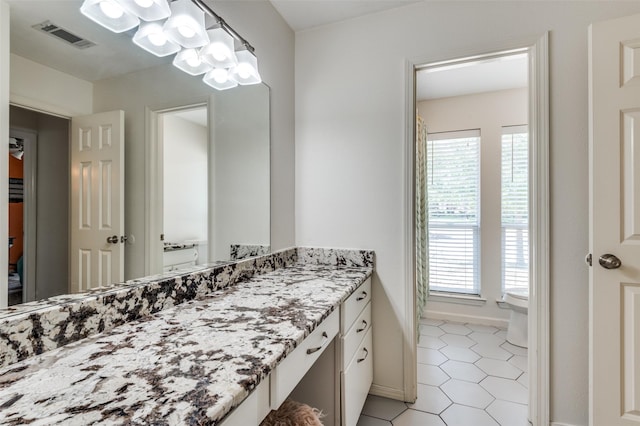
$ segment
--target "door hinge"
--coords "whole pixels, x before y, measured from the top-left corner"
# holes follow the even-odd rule
[[[164,234],[160,234],[160,241],[164,241]]]

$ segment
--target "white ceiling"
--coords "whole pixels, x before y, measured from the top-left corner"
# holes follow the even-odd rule
[[[300,31],[316,27],[391,9],[422,1],[423,0],[269,0],[280,14],[294,31]]]
[[[526,87],[528,83],[528,62],[526,53],[516,55],[504,56],[487,60],[461,63],[451,66],[428,68],[417,72],[416,91],[416,100],[420,101],[471,94]]]
[[[158,58],[142,50],[131,41],[132,34],[127,33],[117,34],[101,27],[82,15],[78,12],[83,0],[7,0],[10,6],[11,20],[11,52],[26,58],[88,81],[94,81],[154,66],[171,61],[171,58]],[[40,23],[48,20],[76,35],[94,42],[96,46],[85,49],[79,49],[63,42],[56,38],[32,28],[32,25]]]
[[[207,107],[201,107],[199,108],[179,111],[171,113],[170,114],[174,116],[198,125],[203,127],[207,127]]]
[[[11,8],[11,51],[18,55],[88,81],[94,81],[116,76],[170,62],[172,57],[158,58],[144,51],[132,43],[131,38],[135,30],[120,34],[115,34],[99,26],[80,14],[79,10],[82,0],[7,0]],[[452,96],[526,86],[526,60],[486,62],[458,68],[428,72],[425,78],[423,72],[419,73],[417,87],[419,100]],[[298,31],[345,20],[402,6],[422,0],[269,0],[293,29]],[[48,19],[53,23],[79,36],[94,42],[96,46],[85,49],[78,49],[31,27]]]

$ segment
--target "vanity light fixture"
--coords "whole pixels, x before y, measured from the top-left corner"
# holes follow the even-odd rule
[[[84,15],[113,32],[123,32],[139,26],[138,30],[133,37],[133,42],[154,55],[161,57],[177,53],[172,63],[178,68],[191,75],[198,75],[206,73],[203,80],[206,84],[219,90],[224,90],[241,85],[257,84],[262,81],[258,71],[257,60],[252,46],[207,5],[206,0],[84,0],[80,10]],[[208,28],[205,24],[205,15],[211,16],[216,23]]]
[[[221,27],[219,26],[207,31],[209,42],[208,44],[201,48],[200,53],[202,59],[213,67],[220,68],[230,68],[236,66],[238,62],[234,49],[234,38],[226,31]]]
[[[143,20],[149,22],[163,20],[167,18],[172,14],[167,0],[121,0],[121,3],[131,12]]]
[[[139,28],[132,39],[135,44],[153,54],[159,57],[167,56],[179,52],[181,48],[179,45],[169,40],[163,30],[162,22],[149,22],[147,23],[141,23]]]
[[[170,4],[171,15],[164,25],[165,32],[170,39],[175,42],[186,48],[197,48],[203,46],[209,42],[205,27],[205,16],[203,11],[195,4],[190,0],[176,0]]]
[[[261,78],[258,72],[257,63],[257,59],[253,53],[248,50],[243,50],[235,52],[238,59],[238,65],[231,69],[231,76],[239,85],[246,85],[257,84],[261,82]]]
[[[176,56],[173,61],[173,65],[185,72],[191,75],[200,75],[212,69],[212,66],[203,60],[197,49],[182,49]]]
[[[140,22],[139,18],[125,8],[122,3],[116,0],[85,0],[80,9],[81,13],[106,28],[116,33],[120,33],[136,27]]]
[[[205,74],[203,81],[210,86],[218,90],[226,90],[232,88],[237,87],[238,83],[231,78],[231,74],[229,70],[225,68],[214,68]]]

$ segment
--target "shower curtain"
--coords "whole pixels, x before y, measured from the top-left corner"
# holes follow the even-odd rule
[[[428,221],[427,198],[427,162],[426,158],[427,148],[427,134],[424,120],[417,114],[416,127],[416,197],[415,210],[416,222],[415,230],[416,236],[416,264],[417,306],[418,325],[424,309],[428,294],[429,265],[428,248]]]

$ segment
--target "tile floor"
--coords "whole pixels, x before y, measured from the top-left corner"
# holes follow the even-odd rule
[[[528,426],[527,415],[528,389],[527,350],[506,342],[506,331],[498,328],[472,324],[463,324],[438,320],[422,319],[418,347],[418,398],[414,404],[406,404],[402,402],[370,395],[365,404],[357,426]]]

